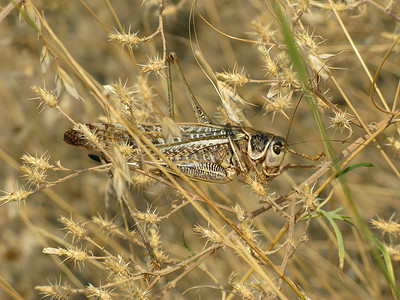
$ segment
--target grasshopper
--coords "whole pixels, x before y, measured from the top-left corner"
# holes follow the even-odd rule
[[[287,148],[285,138],[270,133],[247,127],[228,125],[219,125],[213,122],[197,101],[188,84],[175,54],[171,52],[167,61],[167,68],[168,96],[170,108],[170,117],[174,119],[171,74],[170,65],[174,64],[178,70],[178,74],[185,87],[198,123],[177,123],[181,136],[167,139],[163,133],[161,125],[150,125],[136,124],[137,128],[183,173],[192,180],[210,183],[226,183],[236,179],[240,173],[246,179],[250,173],[255,173],[258,180],[265,183],[280,174],[281,167]],[[130,146],[137,153],[129,157],[128,164],[133,168],[144,168],[144,163],[150,171],[156,172],[159,166],[166,168],[169,172],[174,173],[162,159],[155,162],[140,153],[137,143],[121,124],[92,123],[86,125],[90,131],[96,135],[101,146],[106,150],[111,150],[115,143]],[[97,146],[90,143],[84,134],[78,128],[70,128],[64,132],[64,142],[81,148],[102,152]]]

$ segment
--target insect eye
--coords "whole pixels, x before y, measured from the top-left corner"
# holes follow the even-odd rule
[[[273,150],[276,155],[279,155],[281,152],[281,145],[277,144],[273,146]]]

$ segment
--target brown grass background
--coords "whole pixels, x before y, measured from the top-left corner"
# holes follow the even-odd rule
[[[33,287],[61,281],[77,289],[76,282],[98,286],[111,281],[109,274],[104,268],[90,263],[75,266],[73,261],[60,262],[42,253],[42,248],[62,246],[62,239],[69,240],[57,219],[62,216],[84,222],[98,215],[107,216],[123,228],[119,205],[107,193],[110,178],[105,174],[87,173],[29,196],[22,205],[11,203],[0,207],[0,277],[14,288],[23,299],[37,299],[41,296]],[[39,60],[43,43],[26,23],[19,21],[18,12],[16,8],[0,23],[0,189],[9,192],[25,185],[20,168],[22,155],[27,152],[33,155],[47,153],[51,162],[59,161],[68,168],[83,169],[97,164],[87,157],[88,152],[70,147],[62,141],[63,132],[72,125],[54,109],[41,109],[31,89],[33,85],[44,86],[50,90],[54,88],[55,65],[43,76]],[[311,299],[387,299],[394,296],[368,249],[350,224],[338,221],[344,237],[346,256],[342,282],[338,275],[338,257],[332,229],[325,218],[312,220],[308,233],[308,241],[301,245],[289,262],[284,273],[300,286]],[[134,86],[138,73],[136,68],[116,43],[109,40],[107,33],[79,1],[44,1],[32,1],[44,13],[49,24],[79,64],[101,84],[109,84],[120,81]],[[326,1],[317,1],[327,9],[310,5],[311,12],[301,18],[309,33],[325,41],[319,47],[321,53],[337,54],[329,63],[333,75],[365,122],[369,123],[381,121],[386,115],[374,108],[369,97],[371,83]],[[366,222],[378,216],[385,220],[397,220],[400,209],[399,180],[372,143],[353,162],[373,162],[377,167],[356,169],[346,176],[360,214]],[[376,71],[392,42],[383,33],[399,33],[397,20],[368,2],[341,13],[340,17],[372,74]],[[165,299],[224,299],[222,288],[232,290],[227,277],[234,270],[240,279],[250,267],[232,250],[227,247],[219,250],[184,278],[165,295]],[[223,123],[216,110],[221,101],[195,61],[188,35],[190,4],[189,0],[179,10],[165,15],[165,30],[168,51],[176,51],[191,87],[205,110],[215,119]],[[253,78],[263,78],[267,72],[254,44],[231,40],[207,25],[196,15],[196,32],[203,56],[214,71],[232,70],[235,63]],[[271,30],[280,31],[266,1],[199,1],[200,12],[219,30],[236,37],[251,38],[251,22],[261,16],[271,20]],[[182,232],[191,249],[199,253],[207,243],[192,231],[195,224],[207,227],[207,222],[189,205],[159,224],[163,248],[173,259],[183,260],[191,254],[183,247]],[[277,112],[274,119],[262,109],[268,86],[264,84],[248,84],[238,89],[244,100],[256,105],[246,107],[245,113],[254,128],[286,136],[290,121]],[[157,6],[146,1],[117,1],[111,3],[124,28],[143,36],[151,34],[157,28]],[[298,151],[312,155],[325,150],[306,102],[302,101],[294,118],[288,142]],[[260,207],[259,198],[244,182],[236,181],[225,185],[198,184],[213,201],[231,206],[238,202],[247,212]],[[131,194],[138,209],[156,208],[160,216],[169,213],[172,204],[183,200],[176,192],[160,183],[155,182],[147,186],[131,187]],[[82,123],[96,122],[104,111],[84,85],[70,73],[83,100],[79,102],[63,90],[59,99],[60,106],[76,121]],[[90,222],[87,226],[92,238],[116,255],[121,253],[126,260],[137,259],[145,265],[146,255],[144,249],[136,249],[136,258],[132,258],[127,242],[103,233]],[[400,75],[400,59],[396,48],[381,70],[378,84],[385,98],[392,104]],[[253,220],[261,247],[267,246],[286,222],[281,213],[269,210]],[[270,183],[268,193],[285,194],[312,174],[312,170],[290,170]],[[174,74],[175,101],[178,121],[195,121],[180,83]],[[161,53],[161,40],[157,38],[133,50],[139,64],[146,64],[148,58]],[[86,1],[100,19],[111,31],[118,26],[104,1]],[[320,87],[340,109],[350,112],[338,90],[329,78],[320,82]],[[385,136],[400,136],[393,125],[377,139],[396,167],[400,166],[396,149],[386,146]],[[333,199],[323,208],[329,210],[345,205],[333,182],[319,197],[323,199],[334,189]],[[161,95],[166,99],[166,81],[162,76],[150,74],[149,79]],[[330,130],[336,151],[340,152],[348,143],[341,143],[349,133]],[[371,228],[381,241],[396,246],[399,239]],[[362,129],[353,126],[351,141],[364,134]],[[284,254],[282,250],[270,257],[278,266]],[[54,180],[68,174],[49,171],[48,180]],[[162,279],[154,293],[177,275],[173,274]],[[292,155],[287,155],[285,162],[309,162]],[[290,300],[296,297],[284,283],[283,292]],[[0,291],[0,299],[13,299],[4,289]],[[324,122],[329,126],[330,111],[323,111]],[[278,283],[277,275],[263,265],[266,272]],[[392,8],[395,15],[400,16],[399,6],[396,2]],[[394,260],[393,265],[398,276],[399,262]],[[302,223],[297,223],[296,232],[302,232]],[[163,110],[167,113],[165,103],[158,99]],[[68,274],[60,265],[65,265],[73,275]],[[345,209],[342,214],[351,216],[351,212]],[[83,243],[81,247],[97,252]],[[258,282],[255,274],[249,281]],[[235,222],[235,215],[227,213]],[[9,1],[0,1],[3,7]],[[210,209],[211,218],[217,218]],[[294,93],[297,100],[301,93]],[[384,7],[387,2],[379,1]],[[293,109],[287,113],[292,116]]]

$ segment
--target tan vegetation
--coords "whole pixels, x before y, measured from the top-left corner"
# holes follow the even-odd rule
[[[388,0],[334,1],[212,1],[62,1],[3,1],[0,16],[0,189],[4,191],[0,198],[0,299],[77,299],[81,297],[104,299],[355,299],[399,299],[400,227],[399,165],[400,142],[399,118],[400,70],[399,44],[400,3]],[[224,185],[191,181],[183,174],[172,175],[164,169],[156,173],[145,168],[128,168],[127,161],[139,151],[126,144],[104,150],[98,136],[85,123],[123,123],[144,154],[149,148],[161,157],[160,152],[136,130],[135,124],[162,124],[166,139],[170,140],[180,134],[175,123],[169,118],[166,60],[170,52],[176,52],[187,80],[202,107],[219,124],[243,125],[287,137],[289,150],[283,163],[291,165],[272,181],[262,182],[253,173]],[[196,122],[181,81],[172,67],[173,94],[176,122]],[[101,164],[88,158],[89,151],[72,147],[62,141],[64,130],[74,127],[79,129],[90,144],[102,150],[106,161]],[[294,168],[292,164],[313,165],[318,169]],[[314,162],[309,159],[321,152],[326,156]]]

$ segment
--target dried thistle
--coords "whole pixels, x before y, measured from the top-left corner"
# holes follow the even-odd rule
[[[335,128],[335,132],[338,128],[342,134],[344,130],[348,130],[350,137],[353,132],[351,125],[350,115],[345,111],[335,111],[335,116],[331,118],[332,125],[328,126],[331,128],[331,127]]]
[[[85,227],[84,229],[85,224],[80,224],[76,222],[75,223],[72,219],[68,219],[64,217],[60,217],[59,220],[61,223],[65,225],[65,229],[69,231],[68,233],[71,233],[73,238],[72,239],[73,243],[76,240],[85,239],[86,237],[86,232]]]
[[[293,5],[296,9],[296,14],[300,15],[300,16],[307,13],[310,13],[310,9],[309,7],[310,5],[309,0],[299,0],[294,3],[293,4]]]
[[[93,258],[92,257],[88,255],[85,251],[76,249],[64,249],[59,247],[59,248],[47,247],[41,251],[45,254],[61,256],[65,256],[65,260],[73,260],[75,264],[79,264],[82,263],[82,264],[89,259]]]
[[[316,42],[315,38],[306,32],[302,31],[297,33],[296,38],[297,44],[301,52],[307,61],[307,62],[311,69],[315,71],[318,75],[324,79],[328,78],[330,73],[329,68],[327,64],[327,60],[335,56],[331,54],[322,54],[318,52],[318,47],[321,42]]]
[[[33,191],[29,191],[21,189],[16,189],[15,191],[10,193],[4,192],[3,192],[5,195],[1,197],[0,198],[0,206],[12,202],[17,202],[17,204],[19,204],[25,200],[29,195],[33,193]]]
[[[381,218],[379,216],[377,220],[372,219],[371,222],[372,225],[376,228],[381,231],[383,236],[386,234],[388,234],[391,236],[397,236],[400,232],[400,225],[397,221],[393,221],[392,218],[395,216],[392,216],[389,220],[389,221],[384,220]]]
[[[137,155],[139,150],[134,148],[127,142],[126,142],[122,144],[117,144],[118,149],[123,156],[128,160],[134,156]]]
[[[125,46],[131,47],[132,48],[136,46],[138,46],[138,44],[144,41],[144,40],[138,37],[137,34],[139,32],[133,33],[131,33],[131,28],[129,28],[127,33],[121,33],[116,30],[116,33],[113,33],[109,35],[110,40],[112,40],[116,41],[124,47]]]
[[[52,168],[54,167],[48,162],[50,157],[46,154],[43,154],[43,155],[39,157],[35,156],[35,157],[27,153],[21,157],[21,158],[25,164],[30,165],[33,167],[38,169],[39,170],[46,170]]]
[[[28,185],[33,186],[36,188],[38,188],[42,185],[46,184],[46,177],[45,170],[41,170],[36,167],[29,165],[25,165],[21,166],[21,171],[25,173],[22,177],[25,177],[28,183]]]
[[[387,141],[386,145],[392,147],[394,151],[397,155],[400,155],[400,140],[398,138],[392,137],[386,137],[386,141]]]
[[[194,231],[202,235],[202,237],[206,238],[208,242],[214,245],[222,245],[224,244],[224,240],[222,236],[218,233],[214,231],[207,229],[206,229],[201,226],[197,225],[194,227]]]
[[[89,284],[86,288],[86,292],[89,298],[90,297],[96,297],[101,300],[111,300],[113,299],[110,292],[109,292],[105,290],[100,287],[99,288],[94,286],[91,284]]]
[[[400,245],[394,246],[384,244],[386,245],[384,245],[388,253],[392,258],[395,261],[399,262],[400,260]]]
[[[140,220],[149,225],[158,225],[158,224],[160,221],[160,219],[157,213],[155,208],[152,212],[150,207],[146,212],[140,212],[138,211],[134,213],[135,218],[139,219]]]
[[[273,116],[272,119],[272,122],[274,118],[276,113],[278,112],[285,116],[285,117],[289,119],[288,115],[285,112],[285,110],[291,109],[292,105],[291,100],[293,92],[293,91],[288,92],[287,94],[283,94],[282,90],[277,88],[278,87],[272,87],[268,93],[267,97],[262,97],[264,98],[266,102],[264,104],[264,110],[267,112],[271,112]]]
[[[257,195],[261,196],[265,196],[266,194],[266,190],[263,184],[256,180],[253,180],[251,177],[247,176],[245,178],[246,183],[250,186],[251,190],[257,194]]]
[[[233,85],[234,89],[238,86],[242,86],[248,83],[250,80],[248,76],[244,71],[244,67],[239,73],[238,69],[238,66],[235,64],[233,68],[232,72],[229,72],[225,71],[221,73],[219,72],[215,73],[215,75],[217,79],[222,81],[229,85]]]
[[[35,289],[39,291],[44,297],[49,297],[52,299],[65,300],[70,298],[73,292],[72,292],[71,288],[67,283],[61,284],[61,279],[60,282],[57,282],[48,286],[36,286]]]
[[[149,240],[150,244],[153,248],[161,247],[160,236],[159,232],[153,225],[150,229],[150,236]]]
[[[252,241],[254,241],[256,236],[255,230],[254,229],[251,223],[248,219],[246,222],[246,213],[239,204],[236,204],[233,209],[236,214],[237,218],[239,222],[238,226],[239,228],[246,237]]]
[[[252,291],[246,286],[243,284],[235,280],[236,276],[237,278],[237,273],[233,272],[229,275],[228,280],[228,282],[244,299],[255,300],[256,298]]]
[[[254,293],[258,295],[257,299],[265,299],[273,295],[273,292],[269,285],[264,283],[260,283],[252,282],[253,283],[249,283],[249,286]]]
[[[318,207],[319,203],[319,198],[314,194],[313,190],[315,186],[315,185],[310,188],[310,186],[306,183],[301,190],[298,190],[298,201],[305,204],[303,204],[307,212],[311,213],[315,211]]]
[[[240,222],[238,227],[239,227],[243,234],[250,240],[254,242],[257,236],[255,228],[252,225],[250,221],[245,221],[247,222]]]
[[[92,145],[96,145],[96,146],[100,144],[100,142],[97,136],[95,130],[93,133],[86,124],[78,124],[78,126],[73,128],[83,134],[83,136],[87,141],[87,143]]]
[[[163,72],[162,72],[165,67],[164,61],[157,55],[158,56],[156,56],[152,58],[148,58],[148,63],[142,66],[142,71],[146,73],[156,73],[157,75],[164,76]]]
[[[102,230],[108,234],[114,235],[115,234],[119,232],[117,225],[114,224],[113,221],[110,220],[109,221],[107,217],[102,218],[100,215],[96,217],[92,217],[92,221],[96,224],[99,225]]]
[[[270,24],[266,24],[266,18],[260,18],[251,22],[251,25],[255,31],[251,33],[256,39],[258,41],[264,44],[270,44],[274,43],[275,37],[275,31],[270,30]]]
[[[130,117],[132,114],[133,109],[134,111],[134,105],[135,101],[137,101],[134,97],[134,91],[130,88],[126,86],[126,83],[122,85],[121,83],[115,83],[111,85],[105,85],[103,86],[105,90],[106,91],[113,96],[118,100],[118,105],[120,109],[125,116]]]
[[[28,184],[37,188],[46,183],[46,173],[45,175],[46,170],[53,167],[48,161],[49,157],[44,154],[40,157],[34,157],[28,154],[24,154],[21,158],[24,162],[24,165],[20,168],[26,174],[23,176],[27,178]]]
[[[278,78],[279,76],[279,72],[280,68],[276,62],[271,58],[270,53],[271,48],[268,49],[264,46],[259,46],[258,49],[262,55],[262,58],[265,63],[265,68],[269,74],[271,74],[273,77]]]
[[[41,101],[40,105],[38,106],[44,105],[42,106],[46,105],[51,108],[55,108],[58,106],[58,102],[56,92],[55,90],[51,91],[47,91],[47,90],[42,88],[38,86],[33,86],[32,89],[38,96],[37,99]]]
[[[129,263],[126,263],[123,259],[121,255],[118,255],[118,259],[116,258],[108,257],[104,262],[104,263],[109,270],[115,275],[123,279],[125,278],[126,279],[130,278],[132,274],[131,274],[129,266]]]

